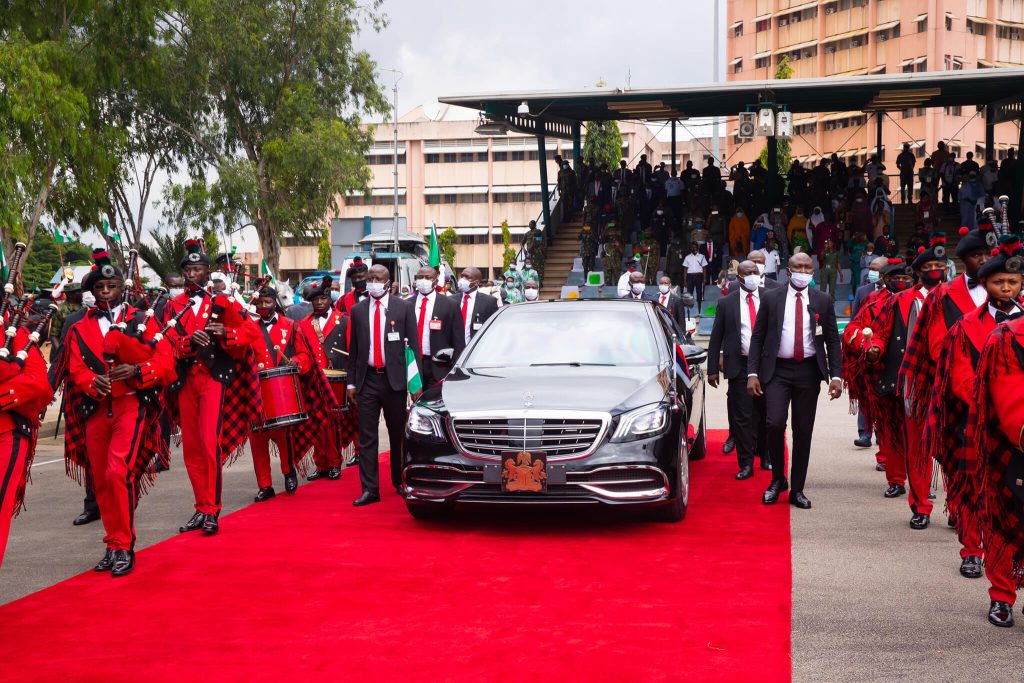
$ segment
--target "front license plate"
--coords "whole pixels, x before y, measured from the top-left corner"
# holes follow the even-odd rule
[[[542,453],[532,453],[525,451],[503,455],[502,464],[502,490],[508,492],[545,492],[547,487],[547,468],[546,455]]]

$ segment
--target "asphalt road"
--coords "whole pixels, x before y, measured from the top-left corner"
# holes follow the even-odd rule
[[[871,451],[852,446],[857,431],[845,398],[830,403],[824,393],[820,399],[807,492],[815,507],[809,511],[793,510],[793,673],[796,681],[1021,681],[1024,662],[1024,617],[1017,611],[1018,627],[1000,630],[987,624],[987,581],[960,578],[958,548],[954,532],[946,527],[939,494],[932,527],[923,531],[910,530],[906,499],[883,499],[884,476],[875,471]],[[26,511],[14,522],[4,565],[0,570],[0,603],[7,602],[89,569],[101,555],[103,532],[99,522],[75,529],[69,522],[81,510],[81,489],[63,474],[62,443],[43,437],[36,458]],[[191,493],[178,450],[174,453],[171,471],[160,476],[159,484],[143,501],[137,516],[139,548],[175,535],[178,526],[191,515]],[[224,472],[225,511],[231,511],[250,503],[256,489],[250,461],[246,457]],[[725,428],[725,389],[709,390],[709,428]],[[768,478],[760,470],[755,477],[721,494],[760,496]],[[275,468],[275,485],[282,496],[283,481]]]

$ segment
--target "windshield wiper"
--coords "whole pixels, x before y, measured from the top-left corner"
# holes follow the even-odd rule
[[[530,364],[530,367],[564,366],[578,367],[587,366],[595,366],[612,367],[615,365],[611,363],[597,363],[587,362],[571,361],[569,362],[537,363]]]

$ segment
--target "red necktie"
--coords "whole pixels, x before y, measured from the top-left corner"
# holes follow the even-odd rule
[[[803,323],[803,308],[801,292],[795,292],[794,340],[793,359],[801,362],[804,358],[804,343],[805,333]]]
[[[423,348],[424,328],[424,323],[427,309],[428,297],[424,296],[421,299],[421,305],[419,313],[418,328],[418,333],[421,343],[421,349]]]
[[[379,300],[374,303],[376,304],[374,316],[373,363],[374,368],[384,368],[382,341],[381,337],[382,333],[381,318],[381,304]]]
[[[754,304],[753,297],[752,293],[747,293],[747,300],[749,315],[750,327],[752,331],[756,321],[756,309]]]
[[[663,295],[665,294],[661,295],[661,300],[660,302],[662,306],[665,306],[666,298],[667,295]]]
[[[470,298],[470,294],[466,293],[464,298],[461,311],[464,322],[468,321],[467,320],[468,309],[468,305]]]

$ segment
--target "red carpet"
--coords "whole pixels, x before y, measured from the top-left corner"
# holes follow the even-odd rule
[[[708,459],[692,464],[690,513],[680,524],[659,524],[616,512],[492,510],[463,510],[453,522],[431,523],[413,521],[394,494],[367,510],[351,508],[359,484],[355,471],[347,471],[340,482],[321,481],[301,488],[295,497],[251,506],[224,518],[219,537],[179,536],[140,552],[136,572],[119,581],[89,572],[0,608],[0,680],[270,681],[291,680],[515,681],[526,680],[601,681],[785,681],[790,679],[791,562],[788,505],[764,508],[758,499],[769,478],[763,471],[750,481],[734,482],[735,457],[720,455],[723,433],[711,433]]]

